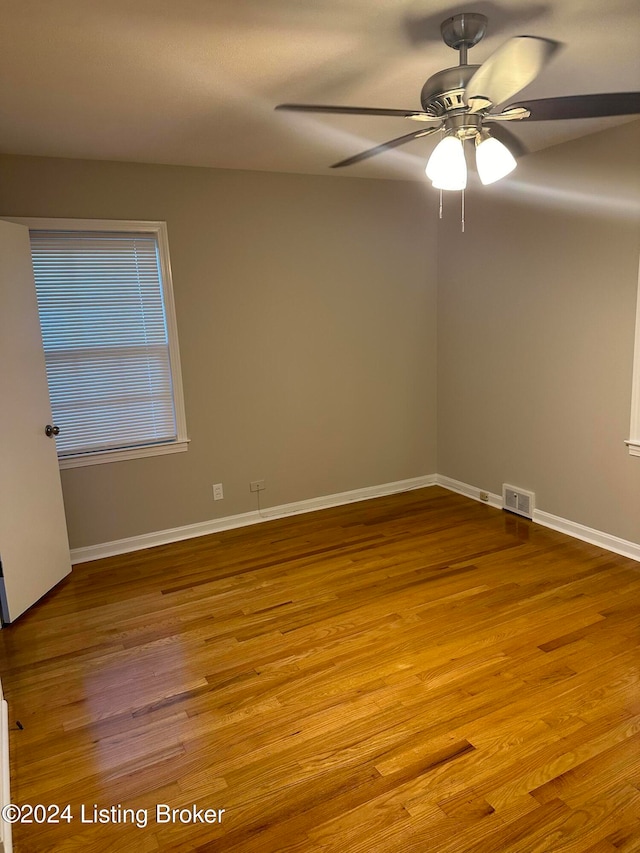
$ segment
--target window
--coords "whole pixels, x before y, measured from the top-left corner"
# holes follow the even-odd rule
[[[639,269],[638,284],[638,292],[636,308],[636,321],[635,352],[633,374],[630,438],[626,443],[630,454],[636,456],[640,456],[640,271]]]
[[[34,273],[54,424],[61,430],[56,442],[62,468],[186,450],[187,442],[166,228],[165,223],[76,220],[19,220],[29,226]]]

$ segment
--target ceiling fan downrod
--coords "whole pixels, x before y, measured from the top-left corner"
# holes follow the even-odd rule
[[[424,84],[421,94],[421,102],[423,109],[428,115],[445,119],[453,112],[466,111],[466,104],[464,100],[464,89],[479,66],[468,64],[468,50],[479,42],[485,35],[488,21],[487,17],[478,13],[461,13],[444,20],[440,26],[441,34],[444,42],[459,53],[459,65],[444,69],[431,76]]]

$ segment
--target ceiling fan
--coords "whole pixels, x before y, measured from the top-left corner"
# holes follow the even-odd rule
[[[482,39],[486,31],[487,17],[477,13],[460,13],[443,21],[440,28],[444,42],[459,53],[459,65],[436,73],[425,82],[421,94],[422,110],[411,110],[303,104],[279,104],[275,109],[304,112],[402,117],[424,124],[419,129],[332,164],[332,169],[349,166],[422,137],[442,131],[444,136],[431,155],[425,170],[435,188],[449,190],[462,190],[466,185],[467,171],[463,145],[466,140],[475,140],[477,173],[483,184],[493,183],[511,172],[516,164],[515,157],[526,153],[526,149],[517,136],[503,125],[510,121],[544,121],[640,114],[640,92],[590,94],[549,98],[512,103],[498,111],[493,110],[507,102],[537,77],[561,46],[559,42],[535,36],[519,36],[509,39],[481,65],[467,65],[468,50]]]

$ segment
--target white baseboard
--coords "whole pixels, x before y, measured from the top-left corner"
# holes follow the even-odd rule
[[[456,493],[466,496],[495,508],[502,509],[503,505],[502,496],[482,490],[478,488],[442,475],[436,475],[436,484]],[[487,495],[487,499],[481,498],[481,493]]]
[[[535,509],[533,515],[533,521],[541,525],[602,548],[640,562],[640,544],[635,543],[540,510]],[[499,509],[503,509],[503,496],[482,490],[477,487],[440,475],[436,475],[436,484],[460,494]],[[481,491],[488,495],[488,500],[484,500],[480,497]]]
[[[256,511],[220,518],[185,526],[71,550],[71,562],[75,564],[131,552],[147,548],[299,514],[342,505],[401,492],[437,485],[498,509],[503,509],[502,496],[442,475],[433,474],[286,504],[263,509],[260,513]],[[533,513],[533,521],[541,525],[640,562],[640,545],[537,509]],[[486,494],[488,499],[482,499],[481,494]]]
[[[257,523],[262,520],[256,511],[208,521],[141,535],[90,546],[81,547],[71,550],[71,563],[75,565],[84,562],[118,555],[213,533]]]
[[[544,526],[613,552],[640,562],[640,545],[566,519],[535,509],[533,515],[533,521]]]
[[[436,475],[432,474],[409,479],[349,491],[262,509],[261,513],[256,511],[219,518],[193,524],[91,546],[76,548],[71,551],[71,563],[75,564],[117,555],[165,544],[259,523],[266,521],[314,511],[406,491],[432,486],[436,484]]]

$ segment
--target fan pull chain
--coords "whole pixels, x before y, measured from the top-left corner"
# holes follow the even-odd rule
[[[464,188],[461,192],[461,232],[464,233],[465,231],[465,193]]]
[[[443,191],[441,188],[439,191],[439,219],[442,220],[443,218]]]

